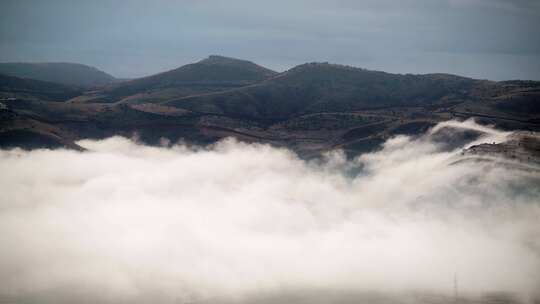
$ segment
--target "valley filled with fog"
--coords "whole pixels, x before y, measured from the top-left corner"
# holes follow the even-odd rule
[[[207,148],[176,145],[149,147],[123,137],[77,142],[87,151],[55,150],[4,150],[0,152],[0,244],[0,299],[9,302],[23,302],[38,298],[42,303],[85,299],[89,302],[217,303],[226,302],[261,302],[278,299],[301,303],[329,300],[346,303],[370,296],[375,303],[395,303],[385,297],[397,294],[401,302],[422,302],[425,295],[437,295],[439,300],[480,299],[493,292],[525,303],[539,297],[540,275],[540,188],[538,167],[516,168],[510,160],[478,160],[462,151],[476,143],[504,141],[511,134],[468,122],[443,122],[420,137],[399,136],[389,139],[380,150],[348,161],[340,151],[328,153],[321,159],[306,161],[287,150],[259,144],[248,144],[227,139]],[[454,139],[471,130],[480,136],[450,148],[436,139],[441,133]]]

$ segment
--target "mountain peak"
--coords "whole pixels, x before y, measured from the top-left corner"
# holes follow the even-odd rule
[[[242,74],[247,73],[254,74],[252,75],[245,75],[250,79],[254,77],[258,80],[270,77],[276,74],[276,72],[261,66],[251,61],[217,55],[210,55],[210,56],[200,61],[195,64],[196,65],[209,68],[232,69],[232,70],[228,72],[241,72]]]
[[[199,63],[203,64],[216,65],[228,65],[247,64],[254,64],[252,62],[235,58],[222,56],[218,55],[211,55],[206,58],[198,62]]]
[[[91,97],[78,99],[84,102],[99,100],[103,102],[114,102],[126,99],[126,102],[156,102],[178,97],[176,98],[228,90],[256,83],[268,79],[277,73],[249,61],[216,55],[212,55],[200,61],[182,66],[175,69],[126,82],[122,82],[106,87],[99,91],[90,92]]]
[[[308,63],[301,64],[290,69],[289,72],[293,72],[306,71],[326,69],[335,70],[339,70],[362,71],[370,71],[362,68],[345,65],[326,62],[310,62]]]

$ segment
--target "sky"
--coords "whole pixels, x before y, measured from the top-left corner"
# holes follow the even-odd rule
[[[157,0],[153,1],[133,0],[120,1],[106,0],[83,1],[65,0],[0,0],[0,62],[25,61],[77,62],[94,66],[117,77],[126,78],[145,76],[197,61],[214,54],[250,60],[278,71],[283,71],[302,63],[316,61],[325,61],[396,73],[422,73],[441,72],[492,80],[517,79],[540,79],[540,1],[534,0],[281,0],[266,1],[246,0]]]

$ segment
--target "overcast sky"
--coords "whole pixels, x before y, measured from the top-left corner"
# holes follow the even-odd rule
[[[443,72],[496,80],[509,79],[540,79],[540,1],[536,0],[309,0],[179,0],[127,1],[99,0],[88,1],[62,0],[0,0],[0,61],[55,61],[84,63],[97,67],[117,77],[138,77],[170,69],[199,60],[211,54],[217,54],[250,60],[279,71],[310,61],[326,61],[391,72],[408,73]]]

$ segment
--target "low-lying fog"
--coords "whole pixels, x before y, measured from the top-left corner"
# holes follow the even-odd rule
[[[526,303],[540,297],[540,187],[538,173],[514,170],[491,162],[458,161],[464,146],[449,152],[427,134],[419,138],[400,136],[387,141],[382,150],[348,162],[340,152],[330,153],[324,161],[304,161],[285,149],[225,140],[208,149],[194,149],[180,145],[169,147],[148,147],[124,138],[116,137],[98,141],[85,140],[79,142],[88,152],[62,150],[0,151],[0,302],[49,302],[172,303],[271,302],[283,295],[288,302],[309,303],[320,301],[330,294],[334,302],[358,303],[362,296],[428,294],[455,297],[479,297],[491,292],[505,292]],[[448,122],[432,131],[473,129],[484,133],[478,142],[502,141],[508,134],[468,122]]]

